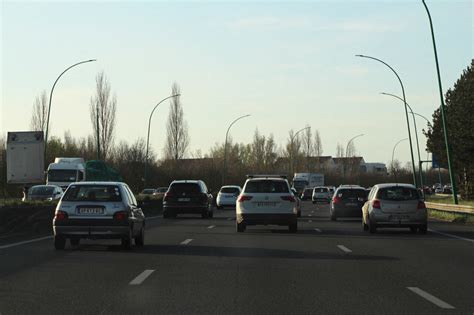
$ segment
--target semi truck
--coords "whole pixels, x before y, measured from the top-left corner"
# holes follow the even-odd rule
[[[92,160],[85,162],[83,158],[74,158],[56,157],[54,163],[49,164],[47,172],[47,184],[60,186],[64,191],[72,182],[89,181],[122,181],[120,174],[115,170],[107,165],[105,162],[97,160]]]
[[[292,183],[292,187],[299,193],[301,193],[307,188],[313,188],[319,186],[324,186],[324,176],[323,174],[315,173],[295,173],[294,176]]]

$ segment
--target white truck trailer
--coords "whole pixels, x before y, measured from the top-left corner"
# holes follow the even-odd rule
[[[315,173],[295,173],[294,175],[292,187],[296,189],[298,193],[302,193],[304,189],[309,188],[313,188],[319,186],[324,186],[324,176],[323,174]]]
[[[84,181],[86,178],[85,163],[83,158],[75,158],[56,157],[54,163],[49,164],[47,172],[47,185],[55,185],[59,186],[65,190],[71,183],[75,182]]]

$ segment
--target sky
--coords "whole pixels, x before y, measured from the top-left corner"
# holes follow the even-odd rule
[[[34,99],[44,90],[48,93],[57,77],[66,67],[83,60],[98,59],[71,69],[62,76],[54,90],[51,112],[51,136],[62,137],[67,130],[75,137],[83,137],[93,133],[89,112],[90,101],[95,92],[95,78],[98,72],[104,71],[117,98],[116,140],[130,142],[146,137],[148,118],[153,107],[162,99],[170,95],[172,82],[176,82],[181,86],[184,117],[188,124],[190,139],[189,157],[199,151],[206,153],[217,143],[223,143],[228,126],[238,116],[251,114],[231,127],[230,134],[235,142],[251,143],[256,127],[263,136],[272,134],[279,145],[285,145],[290,130],[296,131],[308,125],[320,133],[324,155],[335,155],[338,142],[344,147],[350,139],[359,134],[365,135],[354,140],[356,151],[368,162],[390,163],[394,144],[408,135],[403,102],[379,93],[386,92],[402,96],[400,84],[392,72],[382,64],[369,59],[357,58],[356,53],[383,59],[399,73],[405,87],[406,99],[414,111],[429,118],[440,102],[429,22],[422,1],[253,1],[51,1],[1,1],[1,101],[0,116],[1,132],[29,130]],[[445,1],[427,0],[434,24],[444,93],[453,86],[473,57],[473,1]],[[163,157],[169,102],[164,102],[156,110],[152,120],[150,144],[159,157]],[[395,157],[404,163],[410,161],[409,143],[405,140],[397,148]],[[420,149],[424,160],[426,139],[420,130],[427,127],[423,118],[417,118]]]

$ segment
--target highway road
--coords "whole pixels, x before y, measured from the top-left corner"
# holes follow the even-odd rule
[[[223,314],[227,313],[252,314],[474,314],[474,227],[441,222],[430,222],[428,235],[412,234],[406,229],[381,229],[374,236],[362,231],[360,220],[329,221],[328,206],[305,203],[297,234],[288,233],[286,227],[249,227],[245,233],[235,233],[234,210],[217,210],[212,220],[190,215],[168,220],[160,218],[149,219],[145,247],[127,251],[120,248],[119,241],[84,241],[74,249],[68,244],[65,251],[54,251],[51,238],[22,243],[4,238],[0,239],[0,314],[183,314]]]

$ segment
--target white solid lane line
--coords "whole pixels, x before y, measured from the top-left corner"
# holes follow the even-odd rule
[[[4,245],[0,246],[0,249],[4,249],[18,246],[26,244],[40,241],[53,238],[53,236],[46,236],[48,237],[44,237],[33,239],[28,240],[15,243]]]
[[[310,214],[307,216],[311,217],[313,215]]]
[[[183,241],[179,244],[183,245],[186,245],[190,243],[193,239],[187,239]]]
[[[318,229],[319,228],[314,228],[315,231],[319,233],[322,233],[322,230]]]
[[[208,229],[212,229],[216,226],[214,225],[210,225],[212,226],[208,226]]]
[[[455,309],[455,307],[445,302],[430,294],[425,291],[424,291],[417,287],[407,287],[407,289],[420,296],[441,308],[446,309]]]
[[[343,245],[337,245],[338,248],[347,253],[351,253],[353,251],[349,249]]]
[[[470,242],[473,242],[474,244],[474,239],[470,239],[458,236],[455,235],[442,232],[430,229],[428,229],[428,231],[445,236],[453,238]]]
[[[229,218],[231,217],[227,218],[228,221],[232,221],[233,219],[234,218]]]
[[[152,274],[155,270],[145,270],[130,282],[129,285],[140,285],[146,278]]]

